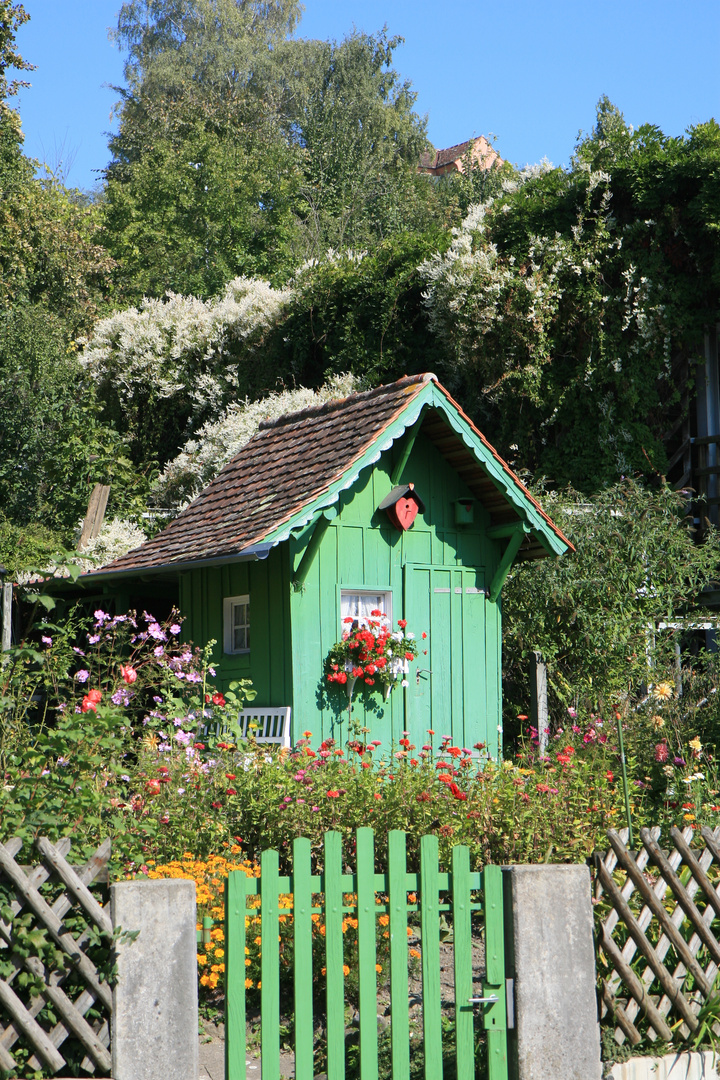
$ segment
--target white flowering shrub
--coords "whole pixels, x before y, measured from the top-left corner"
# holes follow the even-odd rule
[[[613,213],[612,180],[606,171],[581,168],[569,173],[545,165],[522,172],[496,199],[471,207],[460,227],[454,229],[449,249],[426,260],[419,269],[425,280],[423,297],[432,330],[455,359],[457,378],[462,382],[464,402],[504,453],[519,449],[520,462],[534,464],[558,479],[580,475],[592,484],[605,477],[642,469],[654,458],[662,472],[665,451],[645,419],[672,403],[670,337],[663,284],[638,271],[626,244],[642,245],[654,222],[619,227]]]
[[[152,497],[156,505],[175,514],[199,493],[254,435],[262,421],[276,419],[281,416],[346,396],[359,388],[358,380],[351,374],[335,375],[318,391],[302,388],[276,393],[256,402],[248,401],[230,404],[220,419],[206,423],[173,460],[168,463],[153,486]]]
[[[88,541],[76,562],[82,566],[84,572],[100,568],[141,545],[147,538],[146,533],[135,523],[115,517],[108,521],[104,522],[97,537]]]
[[[195,429],[210,417],[217,417],[237,395],[239,364],[250,361],[262,342],[265,331],[275,323],[292,292],[275,288],[260,279],[241,277],[230,282],[221,295],[206,301],[170,293],[162,300],[145,299],[139,308],[129,308],[100,321],[79,358],[118,422],[147,450],[154,450],[162,460],[169,439],[179,445],[178,431]]]

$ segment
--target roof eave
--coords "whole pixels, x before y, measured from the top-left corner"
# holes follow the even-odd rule
[[[203,567],[213,567],[266,559],[277,542],[269,542],[254,545],[249,548],[228,555],[186,560],[154,566],[138,566],[124,570],[101,570],[82,575],[77,579],[78,583],[98,584],[102,581],[113,581],[175,573]]]

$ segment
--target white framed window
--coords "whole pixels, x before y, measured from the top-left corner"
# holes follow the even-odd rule
[[[351,618],[359,626],[367,625],[373,611],[380,611],[392,626],[392,594],[390,590],[385,591],[371,590],[343,590],[341,592],[341,622],[344,630],[350,625],[346,620]]]
[[[224,598],[224,653],[229,654],[239,654],[250,653],[250,610],[249,595],[244,595]]]

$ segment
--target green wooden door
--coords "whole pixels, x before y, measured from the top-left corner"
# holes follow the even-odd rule
[[[406,697],[406,724],[413,742],[419,747],[426,742],[428,728],[436,732],[433,744],[437,747],[442,736],[451,735],[454,745],[471,748],[478,741],[488,742],[488,716],[495,717],[496,709],[487,701],[488,683],[495,686],[495,678],[488,680],[487,661],[494,662],[496,650],[486,648],[484,575],[482,570],[457,567],[408,564],[405,568],[405,613],[409,628],[419,636],[427,630],[427,655],[423,655],[423,648],[411,669]]]

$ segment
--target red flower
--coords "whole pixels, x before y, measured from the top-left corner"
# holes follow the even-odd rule
[[[147,781],[145,785],[145,789],[148,794],[154,795],[159,793],[161,789],[160,781],[156,779],[152,779]]]
[[[427,802],[431,800],[431,795],[427,791],[419,793],[416,797],[416,801],[421,802]]]
[[[199,750],[203,750],[207,747],[206,746],[200,742],[196,742],[195,744],[194,742],[194,748]]]
[[[614,776],[612,772],[608,770],[605,775],[607,780],[612,783],[614,780]]]
[[[236,778],[236,774],[232,774],[228,773],[227,772],[226,777],[229,780],[233,780]]]
[[[426,639],[428,635],[427,634],[427,633],[423,631],[421,635],[422,640],[423,639]]]
[[[212,805],[212,808],[218,809],[222,808],[223,803],[219,802],[212,802],[211,807]]]
[[[663,741],[655,746],[655,760],[660,763],[667,762],[669,758],[669,750],[666,742]]]
[[[137,678],[137,672],[131,665],[120,665],[120,671],[121,675],[125,682],[129,685],[135,682]]]
[[[330,798],[337,798],[340,796],[340,792],[337,790],[329,790],[327,793],[327,797]]]
[[[236,790],[231,788],[227,788],[229,789],[226,789],[226,794],[231,796],[237,794]]]
[[[97,707],[95,702],[90,699],[89,696],[85,696],[82,701],[81,710],[84,713],[90,711],[97,711]]]
[[[405,655],[405,659],[408,660],[412,660],[414,659],[414,655],[411,651],[406,651]]]
[[[407,625],[407,620],[403,619],[399,619],[397,623],[398,626],[404,629]]]
[[[223,694],[219,692],[215,692],[212,696],[212,703],[217,706],[224,706],[226,703]]]

